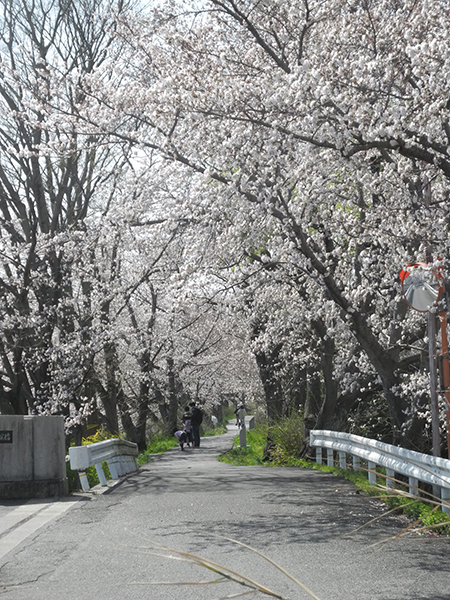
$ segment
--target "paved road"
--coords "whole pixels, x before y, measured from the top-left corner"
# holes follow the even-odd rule
[[[246,590],[235,583],[171,586],[170,582],[195,582],[212,580],[215,576],[201,567],[182,561],[155,555],[155,543],[198,554],[225,565],[269,587],[290,600],[308,598],[297,586],[259,556],[224,539],[230,537],[251,545],[279,563],[323,600],[448,600],[450,596],[450,539],[415,535],[388,542],[384,541],[402,531],[405,522],[399,518],[385,518],[355,532],[355,528],[383,512],[382,506],[375,500],[360,496],[351,484],[320,472],[291,468],[235,467],[217,462],[217,455],[228,448],[237,430],[233,426],[225,436],[203,439],[201,449],[181,452],[177,448],[159,456],[107,494],[91,497],[71,497],[62,502],[30,504],[5,503],[0,506],[0,600],[210,600],[232,596]],[[251,598],[268,598],[259,593]]]

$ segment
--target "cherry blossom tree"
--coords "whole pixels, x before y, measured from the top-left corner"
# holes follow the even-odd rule
[[[0,293],[2,312],[0,323],[0,353],[2,364],[0,387],[0,413],[63,414],[68,432],[76,431],[78,440],[87,423],[104,426],[110,432],[121,431],[145,448],[149,420],[164,424],[167,431],[176,425],[179,406],[194,398],[212,407],[233,388],[236,393],[251,387],[239,350],[231,351],[233,336],[219,321],[217,308],[197,292],[202,288],[191,283],[185,246],[192,241],[194,217],[185,200],[187,179],[181,192],[167,186],[172,168],[148,145],[138,150],[132,136],[139,122],[123,110],[107,113],[108,125],[103,129],[85,127],[97,73],[110,85],[119,86],[123,75],[112,66],[119,62],[124,43],[115,34],[119,16],[130,9],[122,2],[76,0],[66,3],[49,0],[37,7],[24,0],[10,0],[4,4],[0,24],[0,101],[3,107],[0,119],[0,244],[1,248]],[[109,136],[114,125],[118,136]],[[102,114],[99,103],[93,109]]]
[[[83,116],[85,123],[104,131],[112,114],[123,112],[135,121],[135,130],[108,131],[159,151],[166,159],[205,179],[204,191],[189,199],[190,208],[227,237],[227,253],[235,252],[230,277],[235,279],[237,270],[246,278],[243,257],[250,257],[256,270],[264,268],[281,296],[293,287],[300,301],[286,309],[292,324],[301,321],[307,353],[318,352],[315,370],[321,372],[326,387],[317,418],[325,426],[334,420],[338,403],[345,411],[367,393],[381,388],[390,419],[393,441],[412,445],[419,443],[411,406],[426,395],[426,378],[423,374],[424,325],[422,316],[407,311],[399,293],[397,274],[406,263],[425,259],[426,247],[444,259],[439,263],[445,272],[448,252],[449,101],[448,66],[448,18],[439,3],[389,0],[379,2],[334,0],[328,3],[301,1],[282,6],[274,0],[211,0],[197,4],[170,1],[149,16],[124,19],[117,35],[130,43],[128,60],[132,67],[122,74],[127,85],[114,90],[99,73],[90,78],[92,107]],[[279,364],[290,360],[280,354],[280,340],[275,334],[260,355],[271,356]],[[432,181],[434,203],[429,208],[423,202],[424,182]],[[253,329],[261,343],[268,339],[266,318]],[[289,358],[307,368],[300,352]],[[98,102],[103,106],[103,114],[93,114]],[[182,185],[182,176],[172,184]],[[306,331],[312,336],[309,347]]]
[[[427,448],[429,391],[426,354],[426,324],[423,315],[409,311],[401,296],[398,273],[406,264],[433,257],[444,276],[447,271],[449,146],[448,16],[437,2],[407,0],[297,1],[286,6],[275,0],[238,0],[168,1],[145,12],[99,1],[82,12],[83,3],[53,4],[37,17],[24,1],[13,0],[5,5],[2,28],[1,98],[5,112],[0,131],[2,222],[2,411],[59,411],[75,424],[96,412],[112,431],[121,428],[143,445],[147,418],[163,418],[169,429],[175,424],[180,403],[192,398],[213,404],[230,393],[261,393],[254,376],[257,367],[268,414],[273,419],[303,406],[307,427],[363,428],[365,418],[388,420],[390,430],[376,430],[383,437],[420,449]],[[20,56],[16,50],[19,38],[27,40]],[[431,181],[432,203],[423,200]]]

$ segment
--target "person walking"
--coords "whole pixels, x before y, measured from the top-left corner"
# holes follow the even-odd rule
[[[243,403],[239,403],[234,413],[236,417],[237,423],[236,421],[236,426],[240,429],[244,426],[245,422],[245,407]]]
[[[202,422],[203,418],[203,413],[201,409],[197,406],[195,402],[190,403],[191,420],[191,424],[193,439],[193,446],[198,448],[200,445],[200,426]]]

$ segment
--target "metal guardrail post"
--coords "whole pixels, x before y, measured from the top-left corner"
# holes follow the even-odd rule
[[[409,493],[410,495],[419,496],[419,483],[418,479],[413,477],[409,477]]]
[[[395,486],[394,487],[395,472],[391,469],[386,468],[386,487],[390,488],[394,488]]]
[[[239,429],[240,447],[247,447],[246,434],[246,429],[245,418],[246,412],[244,407],[242,404],[238,407],[237,416],[238,421],[239,425]]]
[[[117,460],[114,458],[107,460],[108,467],[111,474],[112,478],[116,480],[119,479],[119,474],[117,468]]]
[[[323,458],[322,451],[322,447],[316,447],[315,450],[315,459],[317,464],[323,464]]]
[[[374,485],[374,487],[377,483],[376,464],[375,462],[369,461],[368,464],[368,478],[370,485]]]
[[[333,467],[334,465],[334,454],[333,449],[327,448],[327,465]]]
[[[101,486],[107,486],[107,482],[106,477],[103,470],[102,463],[96,463],[95,466],[99,481]]]
[[[84,472],[80,472],[79,470],[78,474],[80,482],[83,492],[87,492],[90,490],[90,486],[88,481],[87,474]]]
[[[441,499],[442,503],[441,507],[442,511],[449,515],[450,515],[450,489],[442,487],[441,490]]]

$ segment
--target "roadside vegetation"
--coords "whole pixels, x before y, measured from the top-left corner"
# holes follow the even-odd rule
[[[350,469],[345,470],[338,467],[316,464],[312,458],[302,458],[304,451],[304,446],[302,434],[303,429],[301,416],[296,415],[282,419],[276,424],[270,426],[265,422],[258,423],[255,429],[247,431],[247,447],[242,449],[239,445],[239,437],[235,440],[234,447],[219,458],[221,462],[242,466],[257,465],[271,467],[295,467],[319,470],[350,481],[360,490],[367,495],[381,499],[387,506],[389,512],[398,511],[404,514],[413,521],[407,530],[412,528],[416,531],[426,531],[438,534],[450,535],[450,517],[439,508],[440,503],[434,498],[431,492],[424,490],[424,496],[420,500],[408,494],[407,487],[402,481],[396,480],[396,489],[387,489],[385,485],[370,486],[366,470],[356,471]],[[385,476],[384,470],[380,468],[376,471],[381,482]]]

